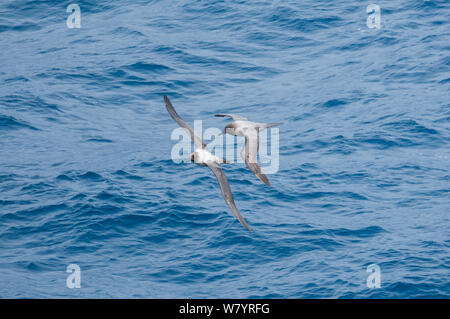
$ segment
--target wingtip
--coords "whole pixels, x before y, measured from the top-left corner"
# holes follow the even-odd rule
[[[264,174],[258,174],[257,177],[266,185],[270,187],[271,185],[266,175]]]
[[[263,181],[266,186],[271,187],[271,186],[270,182],[266,181],[268,182],[264,181]]]
[[[248,231],[253,232],[253,231],[247,223],[242,223],[242,224]]]

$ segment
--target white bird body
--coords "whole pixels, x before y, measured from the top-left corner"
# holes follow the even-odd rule
[[[201,166],[206,166],[211,163],[222,164],[223,162],[224,161],[220,158],[210,153],[208,150],[204,149],[197,148],[191,155],[191,161],[193,155],[193,161],[197,164]]]

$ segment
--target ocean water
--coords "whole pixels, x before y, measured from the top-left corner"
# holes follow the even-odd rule
[[[3,0],[0,5],[0,295],[4,298],[345,298],[450,298],[449,144],[450,132],[450,3],[445,0],[373,1],[381,7],[381,29],[366,26],[368,1],[236,1],[171,1]],[[203,120],[203,127],[224,128],[226,120],[212,116],[217,112],[237,113],[259,122],[285,122],[279,129],[279,171],[268,176],[273,187],[266,187],[241,163],[224,166],[237,205],[254,231],[250,233],[230,214],[211,171],[190,163],[173,163],[171,132],[178,127],[165,110],[162,94],[167,94],[182,117],[192,126],[194,120]],[[68,29],[66,7],[75,2],[81,8],[81,28]],[[81,270],[81,288],[69,289],[66,284],[68,264],[78,264]],[[367,287],[367,267],[375,263],[381,268],[380,288]]]

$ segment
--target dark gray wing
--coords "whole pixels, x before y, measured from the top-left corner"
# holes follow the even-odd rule
[[[164,94],[164,99],[167,111],[174,120],[177,123],[183,128],[190,134],[191,138],[194,142],[196,148],[206,148],[206,145],[201,138],[196,135],[191,127],[185,122],[184,122],[175,110],[168,97]]]
[[[244,117],[239,115],[233,114],[215,114],[216,117],[231,117],[234,121],[241,120],[245,120],[246,122],[247,118]]]
[[[225,201],[231,210],[233,214],[240,222],[240,223],[250,231],[252,231],[248,224],[240,213],[235,204],[233,196],[227,179],[220,166],[215,163],[209,162],[207,165],[213,172],[216,176],[219,183],[222,194]]]
[[[262,171],[260,167],[257,162],[257,154],[259,150],[259,135],[257,129],[247,129],[245,132],[245,145],[241,152],[241,156],[251,171],[263,182],[268,186],[270,186],[270,183],[267,177]]]

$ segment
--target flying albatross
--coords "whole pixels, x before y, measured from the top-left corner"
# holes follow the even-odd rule
[[[248,167],[258,178],[268,186],[270,186],[270,183],[267,177],[262,171],[257,162],[257,154],[259,150],[259,132],[267,128],[281,125],[284,123],[269,123],[267,124],[248,121],[248,119],[239,115],[231,114],[216,114],[215,117],[228,117],[232,118],[234,122],[230,123],[225,126],[224,133],[236,136],[245,136],[245,144],[240,154]]]
[[[227,163],[225,160],[216,156],[211,154],[203,140],[195,134],[192,128],[185,122],[181,118],[175,110],[168,97],[164,94],[164,99],[167,111],[176,123],[186,130],[190,135],[194,143],[195,150],[190,156],[191,161],[200,166],[208,166],[216,176],[224,199],[235,217],[240,221],[240,223],[250,231],[251,229],[237,208],[235,203],[233,197],[227,178],[221,169],[220,164]]]

